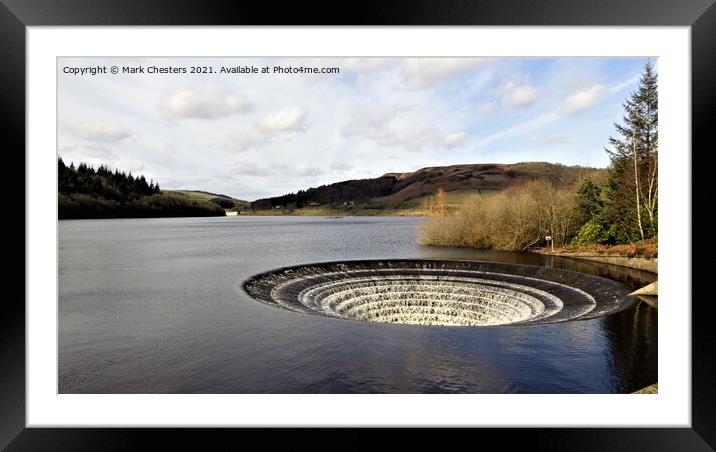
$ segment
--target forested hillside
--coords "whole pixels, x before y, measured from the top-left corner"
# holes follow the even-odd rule
[[[68,167],[60,157],[58,161],[58,219],[103,218],[151,217],[212,216],[223,216],[226,212],[219,206],[210,202],[194,199],[178,193],[166,193],[161,191],[158,183],[153,181],[147,182],[143,174],[136,177],[119,170],[112,171],[104,165],[96,169],[83,163],[76,167],[71,163]]]
[[[281,196],[256,200],[250,205],[254,209],[268,209],[278,207],[293,209],[319,205],[335,205],[343,203],[357,203],[371,200],[375,204],[396,207],[407,201],[436,193],[439,188],[446,192],[470,190],[487,192],[501,190],[526,181],[537,179],[558,183],[572,183],[593,172],[592,168],[575,167],[542,162],[529,162],[513,164],[469,164],[423,168],[411,173],[389,173],[377,178],[344,181],[312,188]]]

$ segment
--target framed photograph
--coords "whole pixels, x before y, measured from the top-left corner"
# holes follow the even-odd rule
[[[3,428],[0,443],[12,450],[108,448],[139,437],[165,434],[145,427],[203,427],[195,433],[207,438],[209,427],[477,427],[493,439],[504,438],[503,427],[515,428],[532,447],[548,439],[550,450],[613,449],[630,443],[637,450],[709,450],[715,443],[713,335],[707,306],[692,303],[692,174],[692,149],[705,139],[713,98],[714,2],[624,2],[558,4],[411,3],[408,9],[371,3],[320,19],[295,5],[283,10],[242,3],[203,9],[201,4],[3,1],[0,10],[5,81],[3,117],[13,147],[25,149],[25,299],[11,302],[4,318]]]

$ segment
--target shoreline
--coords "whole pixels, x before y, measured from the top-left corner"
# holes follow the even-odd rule
[[[254,217],[267,216],[302,216],[313,217],[342,216],[346,217],[353,216],[362,216],[366,217],[377,216],[416,217],[426,216],[424,212],[408,210],[394,209],[368,209],[352,210],[330,209],[296,209],[292,210],[278,209],[273,210],[263,210],[251,211],[245,210],[238,212],[237,216],[250,216]]]
[[[570,258],[610,264],[650,272],[658,275],[658,258],[635,256],[628,256],[617,254],[612,255],[595,253],[582,252],[566,253],[562,252],[536,251],[532,251],[538,254]]]

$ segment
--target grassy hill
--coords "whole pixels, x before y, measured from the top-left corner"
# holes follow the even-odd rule
[[[586,175],[601,170],[541,162],[526,162],[514,164],[470,164],[423,168],[413,172],[385,174],[377,178],[345,181],[313,188],[277,197],[257,200],[251,203],[251,210],[245,213],[260,215],[290,214],[295,215],[424,215],[422,206],[425,198],[435,193],[440,188],[446,192],[448,209],[456,208],[472,196],[502,190],[513,185],[536,179],[547,180],[556,184],[572,184]]]
[[[241,211],[250,208],[250,202],[231,197],[227,195],[219,194],[198,190],[165,190],[165,191],[179,194],[188,197],[193,200],[204,201],[213,203],[224,209],[229,210]]]

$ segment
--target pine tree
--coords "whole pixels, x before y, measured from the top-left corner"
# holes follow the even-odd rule
[[[575,221],[580,224],[583,224],[590,220],[594,220],[603,223],[603,218],[604,202],[602,199],[602,188],[590,177],[586,177],[580,184],[577,190],[577,195],[576,200],[577,206],[576,217]]]
[[[625,112],[622,124],[615,124],[619,137],[610,137],[609,142],[613,149],[607,149],[611,162],[606,190],[609,219],[614,225],[613,235],[617,242],[630,241],[636,238],[643,239],[657,235],[658,163],[658,90],[657,77],[653,64],[647,61],[642,74],[639,86],[623,104]]]

